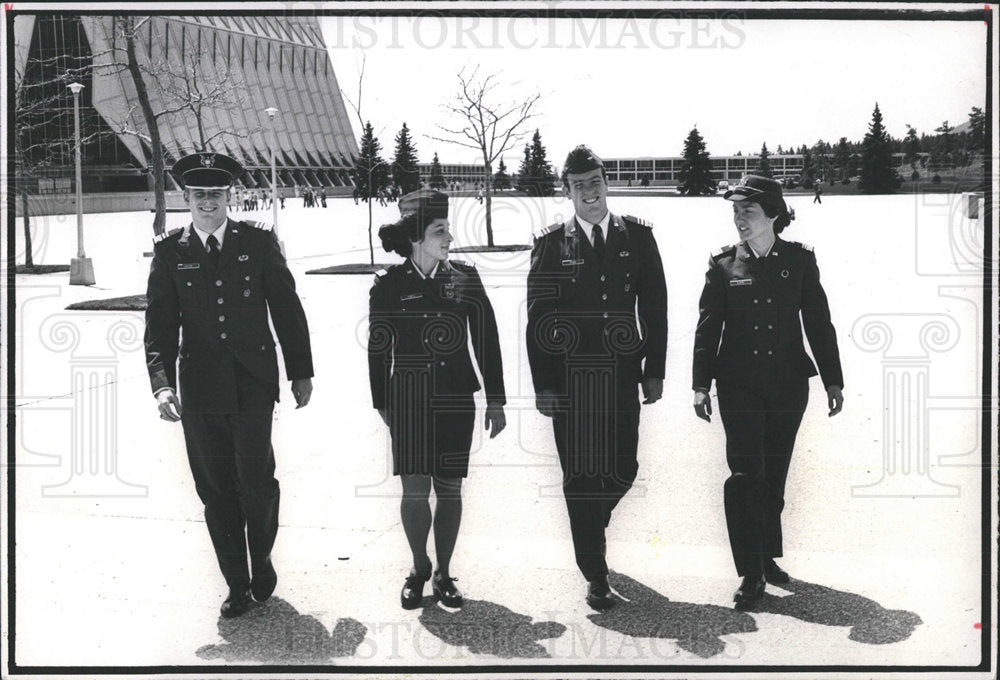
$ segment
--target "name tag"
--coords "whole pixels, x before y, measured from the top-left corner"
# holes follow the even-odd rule
[[[744,286],[751,285],[753,281],[750,277],[746,279],[734,279],[729,281],[729,284],[731,287],[736,286]]]
[[[408,301],[422,298],[424,294],[418,293],[416,294],[411,294],[400,296],[400,301]]]
[[[583,259],[572,260],[574,259],[566,259],[561,262],[562,266],[568,266],[581,265],[585,263]]]
[[[200,263],[178,263],[177,268],[179,270],[191,270],[200,269]]]

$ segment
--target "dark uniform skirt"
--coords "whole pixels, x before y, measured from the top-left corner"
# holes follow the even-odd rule
[[[468,473],[469,457],[475,423],[476,409],[473,394],[440,396],[432,396],[428,381],[406,379],[416,377],[396,374],[390,380],[388,413],[392,443],[393,475],[410,474],[430,475],[442,478],[465,478]]]

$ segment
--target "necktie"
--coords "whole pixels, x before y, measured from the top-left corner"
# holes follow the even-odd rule
[[[219,263],[220,253],[219,243],[214,234],[209,236],[206,242],[208,249],[208,254],[212,262],[213,266],[217,267]]]
[[[602,229],[600,225],[595,225],[593,229],[593,247],[599,259],[603,261],[605,250],[605,242]]]

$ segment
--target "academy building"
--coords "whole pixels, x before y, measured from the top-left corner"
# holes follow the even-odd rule
[[[275,139],[278,188],[297,186],[325,187],[330,194],[351,193],[350,171],[359,151],[317,17],[212,15],[132,17],[135,50],[159,129],[167,168],[178,158],[199,149],[225,153],[239,160],[246,169],[238,184],[248,188],[270,188],[271,142]],[[86,210],[95,210],[95,194],[118,196],[111,209],[135,209],[151,202],[149,131],[139,105],[136,87],[127,67],[125,17],[46,13],[19,13],[14,16],[15,122],[18,128],[17,182],[31,194],[66,197],[63,203],[71,203],[74,192],[74,100],[68,84],[76,80],[84,85],[80,98],[83,188]],[[166,191],[178,190],[175,180],[167,174]],[[278,108],[273,120],[265,109]]]

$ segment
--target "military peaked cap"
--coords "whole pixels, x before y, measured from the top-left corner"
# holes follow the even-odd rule
[[[184,188],[226,188],[230,186],[242,175],[244,168],[237,160],[224,154],[207,152],[199,152],[183,156],[172,166],[171,170],[174,176]]]

